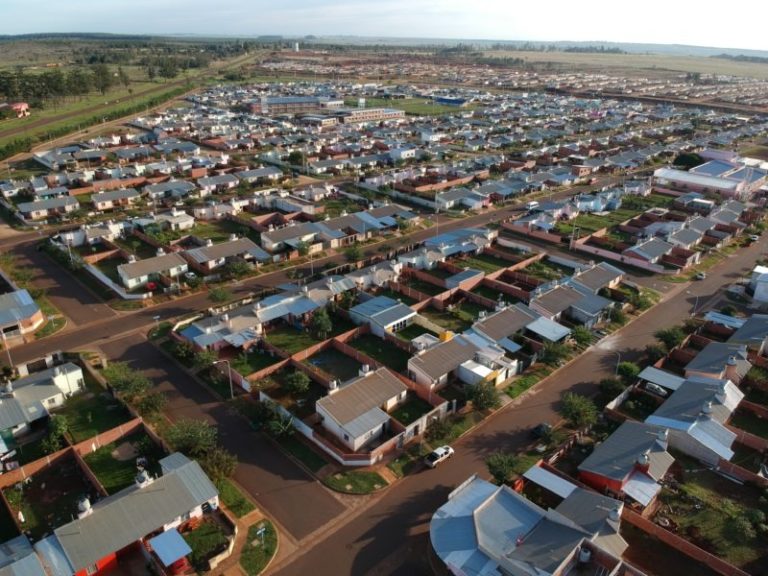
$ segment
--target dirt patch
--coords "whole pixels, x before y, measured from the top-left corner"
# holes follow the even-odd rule
[[[127,461],[135,459],[138,455],[136,448],[133,443],[129,442],[122,442],[111,452],[111,456],[115,459],[119,461]]]

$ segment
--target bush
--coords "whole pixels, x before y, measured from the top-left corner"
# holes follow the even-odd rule
[[[201,466],[211,480],[216,483],[233,475],[238,463],[236,456],[223,448],[217,446],[205,453],[199,460]]]
[[[616,397],[623,392],[626,388],[625,384],[618,379],[610,378],[601,380],[599,384],[599,389],[601,394],[610,400]]]
[[[517,464],[517,459],[515,455],[498,451],[491,454],[485,461],[487,467],[489,472],[494,479],[495,483],[499,485],[506,483],[512,474]]]
[[[596,406],[593,401],[586,397],[571,392],[567,392],[563,395],[562,406],[560,412],[562,416],[568,420],[574,427],[579,428],[592,425],[597,421],[598,411]]]
[[[232,294],[226,289],[222,287],[214,287],[209,290],[208,297],[212,302],[217,303],[222,303],[227,301],[232,298]]]
[[[673,327],[671,328],[659,330],[654,333],[654,337],[661,342],[668,352],[683,342],[686,335],[682,328],[678,327]]]
[[[645,347],[645,354],[648,364],[654,364],[666,355],[666,352],[660,345],[650,344]]]
[[[500,405],[500,400],[498,391],[492,382],[480,382],[469,388],[468,393],[468,399],[471,400],[474,407],[479,410],[483,410],[495,408]]]
[[[286,377],[285,384],[286,388],[292,395],[303,395],[308,391],[310,384],[310,378],[303,372],[297,370]]]
[[[438,420],[430,424],[425,434],[426,440],[433,441],[446,437],[451,432],[451,424],[447,418]]]
[[[160,392],[151,392],[140,398],[136,403],[136,407],[142,416],[152,416],[161,412],[167,406],[167,397]]]
[[[749,522],[756,526],[762,524],[766,523],[766,513],[759,509],[753,508],[745,511],[745,516]]]
[[[757,537],[757,533],[749,519],[744,516],[737,516],[729,519],[726,526],[728,537],[732,542],[742,544]]]
[[[174,449],[193,457],[201,456],[210,451],[216,446],[217,430],[207,422],[203,421],[187,419],[183,419],[176,422],[167,429],[166,438]]]
[[[577,326],[572,330],[571,335],[575,342],[580,346],[586,346],[590,344],[592,340],[592,334],[586,327],[582,326]]]
[[[628,384],[632,384],[636,380],[639,373],[640,373],[640,369],[638,365],[632,362],[625,361],[620,363],[617,367],[617,372],[620,377]]]

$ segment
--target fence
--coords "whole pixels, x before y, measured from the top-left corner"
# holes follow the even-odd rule
[[[753,484],[762,487],[768,487],[768,479],[767,479],[731,462],[721,459],[718,463],[717,470],[725,475],[730,476],[741,482]]]
[[[671,547],[696,561],[706,565],[712,570],[724,576],[749,576],[748,573],[709,553],[688,541],[657,525],[624,506],[622,514],[622,520],[626,521],[648,534],[655,537]]]

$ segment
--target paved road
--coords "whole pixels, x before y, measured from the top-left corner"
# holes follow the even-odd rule
[[[522,449],[529,443],[528,429],[543,421],[554,422],[560,419],[557,412],[562,392],[569,390],[585,394],[597,393],[596,382],[613,374],[620,353],[622,360],[637,359],[646,345],[654,341],[653,334],[658,329],[680,323],[692,314],[695,305],[701,311],[723,286],[744,275],[768,244],[765,238],[721,263],[710,271],[706,280],[676,286],[667,293],[666,300],[618,332],[611,335],[533,389],[529,394],[517,399],[485,422],[476,430],[456,443],[456,456],[436,470],[425,470],[405,479],[390,489],[376,504],[308,551],[303,550],[292,563],[274,568],[279,576],[324,576],[353,575],[358,576],[427,574],[428,522],[435,509],[445,502],[448,493],[474,472],[488,478],[484,458],[495,450],[513,451]]]
[[[126,361],[143,371],[167,397],[169,402],[167,412],[173,420],[186,418],[208,421],[216,426],[223,446],[237,455],[239,463],[234,479],[255,498],[261,507],[298,541],[332,521],[345,510],[345,506],[323,486],[294,463],[262,435],[254,433],[232,407],[218,401],[206,390],[194,381],[174,362],[139,335],[133,335],[99,346],[109,359]]]

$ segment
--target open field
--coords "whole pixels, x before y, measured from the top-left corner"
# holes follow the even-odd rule
[[[551,63],[565,67],[575,67],[590,68],[606,72],[622,72],[637,75],[656,77],[667,72],[697,72],[707,74],[732,75],[759,78],[764,79],[768,78],[768,67],[745,62],[740,62],[717,58],[658,54],[608,54],[556,52],[491,51],[483,53],[488,57],[499,58],[521,58],[529,63],[536,64]]]
[[[365,103],[367,108],[378,108],[378,107],[399,109],[403,110],[409,115],[429,115],[454,114],[464,110],[468,110],[474,107],[470,105],[463,108],[454,106],[438,105],[427,99],[417,98],[394,99],[376,98],[366,98]],[[346,105],[356,107],[359,102],[355,99],[348,99],[344,101]]]

